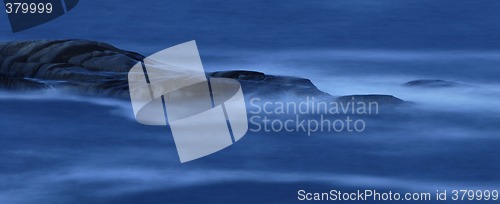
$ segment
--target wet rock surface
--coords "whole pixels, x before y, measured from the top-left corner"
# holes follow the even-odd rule
[[[84,40],[39,40],[35,41],[0,42],[0,88],[10,90],[32,90],[54,88],[85,95],[118,97],[129,99],[128,80],[128,72],[134,65],[143,60],[144,56],[134,52],[122,50],[106,43]],[[308,79],[295,77],[267,75],[260,72],[240,70],[209,72],[206,77],[217,77],[237,79],[240,83],[246,96],[258,96],[278,99],[286,97],[314,97],[318,99],[335,100],[339,101],[350,100],[354,97],[358,100],[375,100],[390,104],[398,104],[404,101],[393,96],[373,95],[355,95],[336,98],[320,90]]]

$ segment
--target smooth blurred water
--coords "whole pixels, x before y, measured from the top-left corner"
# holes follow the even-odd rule
[[[127,1],[123,0],[91,1],[87,0],[80,2],[74,10],[54,21],[27,31],[12,34],[7,26],[0,26],[0,35],[2,40],[27,39],[83,38],[108,42],[127,49],[135,50],[149,54],[166,47],[190,40],[198,40],[203,49],[220,48],[233,48],[238,50],[261,49],[267,50],[312,49],[322,48],[331,49],[414,49],[425,50],[434,49],[485,50],[494,50],[499,48],[500,29],[497,25],[499,2],[494,0],[477,1],[459,0],[434,1],[430,0],[411,0],[407,1],[387,0],[375,1],[365,0],[343,1],[257,1],[253,0],[233,1],[226,0],[206,1],[201,0],[187,1]],[[6,15],[2,15],[1,24],[7,25]]]
[[[496,106],[486,103],[478,107],[467,107],[470,101],[459,101],[458,108],[454,106],[439,107],[440,103],[435,104],[431,97],[419,96],[423,102],[417,105],[385,112],[373,118],[366,118],[367,130],[361,133],[318,132],[310,136],[303,132],[282,133],[250,132],[239,142],[217,153],[189,163],[180,164],[169,127],[155,127],[138,124],[134,119],[128,102],[113,99],[81,97],[51,91],[44,93],[0,93],[1,130],[0,154],[2,159],[0,163],[0,203],[11,203],[200,203],[236,202],[241,203],[268,202],[275,203],[296,202],[298,189],[321,192],[333,189],[344,191],[372,189],[400,192],[433,192],[448,189],[498,189],[500,178],[497,173],[500,168],[498,156],[500,118]],[[479,102],[489,99],[474,96]],[[452,89],[445,92],[453,93],[461,91]],[[436,94],[443,91],[427,90]],[[435,203],[433,200],[421,203]]]

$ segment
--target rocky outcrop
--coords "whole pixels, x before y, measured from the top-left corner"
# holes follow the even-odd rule
[[[83,40],[39,40],[37,41],[27,41],[0,43],[0,88],[14,90],[54,88],[87,95],[108,96],[124,98],[129,98],[128,81],[128,71],[145,57],[133,52],[122,50],[105,43]],[[282,99],[288,97],[314,97],[320,100],[336,100],[335,98],[321,91],[308,79],[295,77],[267,75],[260,72],[237,70],[206,73],[208,77],[219,77],[237,79],[241,84],[245,95]],[[403,101],[393,97],[379,95],[356,95],[355,99],[366,100],[374,100],[395,105]],[[341,101],[348,98],[349,100],[354,96],[347,96],[336,99]]]
[[[83,94],[111,96],[128,98],[128,80],[127,75],[132,66],[145,58],[141,54],[122,50],[105,43],[83,40],[60,40],[54,41],[40,40],[34,41],[0,43],[0,70],[1,76],[0,87],[8,89],[31,89],[53,87]],[[281,76],[273,76],[258,72],[234,70],[236,71],[227,71],[207,73],[207,77],[220,77],[236,79],[241,82],[244,92],[258,94],[264,96],[277,96],[285,94],[292,94],[298,96],[309,95],[330,96],[318,90],[310,80],[301,78]]]
[[[60,79],[69,76],[62,73],[58,73],[62,70],[68,70],[72,73],[79,73],[76,71],[89,72],[126,72],[138,61],[142,60],[144,56],[132,52],[121,50],[105,43],[83,40],[60,40],[56,41],[41,40],[37,41],[26,41],[18,42],[0,43],[0,48],[1,62],[0,71],[2,72],[22,74],[26,77],[37,78],[56,78]],[[82,73],[81,77],[87,76]]]
[[[308,79],[285,76],[279,76],[267,75],[260,72],[237,70],[232,71],[223,71],[207,73],[207,76],[212,77],[219,77],[236,79],[240,82],[245,93],[257,93],[261,96],[264,96],[268,98],[288,96],[300,97],[313,96],[319,98],[327,98],[331,97],[330,95],[321,91]]]
[[[128,97],[127,73],[130,68],[144,57],[136,53],[121,50],[108,44],[98,42],[82,40],[60,40],[54,41],[40,40],[36,41],[8,42],[0,44],[0,72],[3,77],[0,83],[0,87],[12,89],[16,89],[20,87],[27,88],[36,88],[55,87],[92,95],[102,95],[124,97]],[[32,83],[36,81],[42,85],[37,86]]]

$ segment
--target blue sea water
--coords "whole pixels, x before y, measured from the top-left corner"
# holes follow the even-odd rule
[[[309,137],[302,133],[249,133],[237,144],[206,158],[185,164],[179,164],[173,140],[168,128],[143,126],[133,121],[130,104],[126,101],[78,97],[57,92],[37,93],[0,93],[0,136],[0,203],[256,203],[280,203],[297,201],[297,191],[301,189],[318,192],[337,190],[375,189],[408,192],[433,192],[446,189],[500,189],[500,162],[498,158],[500,141],[500,109],[497,104],[500,99],[500,29],[498,25],[500,2],[492,0],[478,1],[430,1],[363,0],[345,1],[201,1],[135,1],[110,0],[106,1],[82,1],[69,13],[49,23],[18,33],[11,32],[5,15],[0,15],[0,41],[73,38],[103,41],[124,49],[148,55],[177,44],[196,39],[205,66],[208,71],[235,69],[257,70],[272,74],[307,77],[322,90],[333,95],[380,93],[393,95],[418,104],[417,108],[405,110],[371,121],[369,129],[361,134],[319,134]],[[471,85],[466,88],[436,89],[409,89],[400,85],[414,79],[445,79]]]

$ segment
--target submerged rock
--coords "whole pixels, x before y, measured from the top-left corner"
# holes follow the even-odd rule
[[[349,95],[340,97],[335,100],[338,102],[346,103],[349,102],[358,102],[367,103],[367,104],[375,102],[379,104],[380,105],[398,105],[403,104],[406,102],[405,101],[394,96],[390,95],[373,94],[370,94],[366,95]]]
[[[442,80],[435,80],[423,79],[421,80],[415,80],[407,82],[404,84],[402,85],[409,87],[421,87],[434,88],[447,87],[451,87],[466,86],[466,85],[455,82]]]

